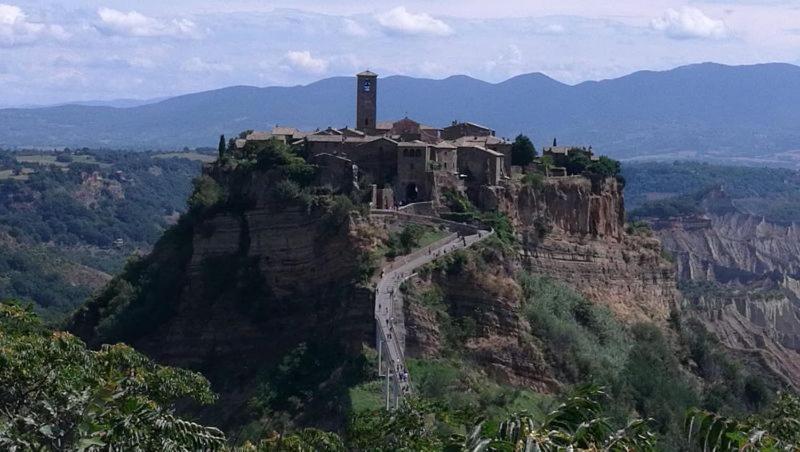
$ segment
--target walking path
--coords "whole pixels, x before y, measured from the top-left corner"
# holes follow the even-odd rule
[[[405,365],[404,350],[399,332],[405,330],[399,315],[402,311],[400,287],[403,282],[413,276],[415,270],[424,265],[459,249],[465,248],[492,235],[494,231],[484,230],[455,222],[457,232],[409,255],[399,257],[381,269],[381,278],[376,288],[375,312],[379,376],[386,376],[385,395],[387,409],[397,408],[403,395],[410,390],[408,370]],[[451,222],[438,218],[414,215],[393,211],[378,211],[378,215],[392,215],[403,221],[445,224],[449,227]]]

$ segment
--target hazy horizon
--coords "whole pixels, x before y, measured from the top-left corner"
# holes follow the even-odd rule
[[[117,103],[130,105],[112,105],[120,108],[124,108],[160,102],[171,98],[203,92],[219,90],[239,86],[245,86],[259,88],[306,86],[334,78],[341,78],[354,77],[354,74],[333,74],[306,83],[290,84],[258,85],[235,84],[208,88],[203,90],[182,92],[169,95],[147,98],[126,97],[122,98],[94,98],[76,99],[46,104],[26,104],[8,105],[0,104],[0,108],[39,108],[63,105],[82,104],[94,105],[113,104]],[[738,67],[757,66],[775,64],[787,64],[800,68],[800,65],[789,63],[775,62],[735,65],[729,65],[708,61],[692,63],[671,68],[657,70],[653,69],[641,69],[615,77],[590,79],[582,80],[570,83],[556,78],[542,72],[529,72],[512,75],[504,79],[496,81],[485,80],[465,74],[454,74],[437,77],[417,77],[405,74],[378,74],[382,80],[393,77],[405,77],[423,80],[444,80],[455,77],[468,77],[489,84],[500,84],[515,78],[533,75],[543,75],[559,83],[569,86],[574,86],[589,82],[598,82],[617,79],[641,72],[667,72],[681,68],[708,64],[732,67]]]

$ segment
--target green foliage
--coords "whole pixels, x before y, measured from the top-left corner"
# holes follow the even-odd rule
[[[223,201],[225,196],[224,189],[212,178],[206,175],[202,175],[193,180],[194,191],[189,198],[188,202],[189,208],[200,210],[207,209]]]
[[[343,452],[347,451],[342,440],[336,433],[328,432],[312,428],[306,428],[301,430],[283,435],[276,433],[272,435],[268,438],[260,441],[256,444],[248,443],[243,446],[234,449],[235,452]]]
[[[144,258],[130,261],[122,273],[114,278],[93,300],[82,307],[75,315],[78,323],[96,317],[97,323],[93,332],[87,332],[83,337],[94,336],[96,342],[130,341],[158,327],[172,312],[183,288],[185,275],[185,269],[192,252],[193,215],[184,215],[175,226],[167,230],[156,244],[152,253]]]
[[[549,279],[522,273],[517,278],[523,289],[526,301],[524,308],[525,314],[531,325],[533,333],[540,338],[541,342],[547,349],[552,367],[558,371],[563,379],[570,382],[596,382],[602,384],[611,384],[624,367],[630,344],[623,327],[608,310],[592,303],[568,288]]]
[[[216,399],[207,381],[197,373],[157,365],[125,345],[104,346],[98,351],[88,350],[82,342],[70,334],[44,330],[32,314],[16,305],[0,304],[0,391],[0,448],[7,450],[208,450],[221,448],[226,441],[222,432],[215,428],[202,426],[174,416],[170,408],[179,399],[192,399],[205,405]]]
[[[491,433],[485,419],[444,408],[440,405],[427,403],[415,400],[395,412],[375,411],[360,413],[353,418],[348,429],[348,447],[357,450],[412,450],[460,452],[495,451],[556,451],[567,450],[590,451],[654,451],[655,436],[649,429],[647,421],[638,419],[627,422],[624,427],[617,429],[602,415],[605,396],[601,388],[586,386],[577,389],[562,403],[541,419],[537,419],[526,412],[520,412],[505,416],[495,433]],[[470,423],[471,427],[457,428],[459,421],[463,424]]]
[[[444,445],[444,440],[437,432],[441,424],[447,425],[449,420],[446,411],[439,406],[421,401],[412,400],[395,411],[378,410],[355,413],[349,422],[346,436],[348,445],[351,449],[360,450],[383,451],[428,451],[441,450]]]
[[[506,443],[512,450],[532,450],[551,451],[572,450],[637,451],[654,451],[655,435],[650,431],[648,421],[638,419],[630,421],[622,429],[615,429],[607,418],[603,417],[602,401],[607,399],[606,394],[598,386],[584,386],[577,389],[560,405],[546,416],[538,426],[532,417],[526,413],[515,413],[501,424],[497,437],[499,441]]]
[[[539,190],[544,187],[544,181],[545,179],[543,175],[538,173],[528,173],[523,176],[522,180],[523,184],[534,188],[535,189]]]
[[[675,208],[679,212],[658,213],[652,216],[673,216],[684,210],[691,214],[696,205],[690,203],[697,193],[704,193],[711,187],[722,189],[732,200],[736,207],[746,212],[765,217],[769,221],[785,224],[800,221],[800,175],[794,170],[779,168],[735,166],[727,166],[688,161],[677,161],[672,163],[626,163],[623,170],[628,183],[625,194],[627,208],[636,209],[653,200],[655,196],[678,198],[678,201],[665,201],[667,209]]]
[[[653,218],[666,219],[697,215],[701,213],[698,194],[671,198],[647,202],[629,213],[630,218]]]
[[[639,324],[634,326],[631,332],[634,341],[620,379],[624,385],[624,393],[631,398],[638,413],[654,419],[654,423],[659,433],[671,438],[679,437],[681,418],[687,407],[695,405],[698,400],[697,395],[681,373],[680,365],[663,334],[656,326],[648,324]]]
[[[511,148],[511,165],[524,166],[529,165],[537,155],[535,148],[531,140],[527,136],[520,134],[515,139]]]
[[[635,235],[649,237],[653,235],[652,229],[649,223],[645,221],[640,220],[636,220],[626,224],[626,233],[631,235]]]
[[[390,233],[386,244],[388,249],[385,253],[386,257],[393,258],[400,255],[405,255],[410,253],[419,246],[423,235],[427,229],[421,225],[411,223],[407,225],[398,233]]]
[[[600,156],[597,160],[590,163],[587,168],[588,172],[605,178],[610,177],[615,177],[619,175],[621,171],[621,163],[606,156]]]
[[[301,343],[288,351],[276,365],[263,369],[258,376],[254,393],[248,403],[251,416],[259,420],[261,430],[272,430],[283,431],[292,425],[289,420],[299,415],[311,416],[316,409],[329,403],[342,403],[350,398],[347,388],[355,386],[366,379],[367,371],[367,362],[365,357],[348,355],[339,345],[317,341]],[[330,383],[335,378],[335,384]]]
[[[62,152],[60,160],[51,154],[33,155],[0,151],[0,171],[24,168],[32,172],[26,180],[0,179],[0,298],[16,298],[35,303],[40,314],[48,320],[58,320],[87,298],[104,276],[93,271],[112,273],[120,271],[129,255],[136,249],[149,248],[161,235],[175,213],[185,209],[192,178],[199,170],[199,163],[185,158],[156,158],[158,154],[145,152],[103,151]],[[122,238],[122,247],[114,242]],[[71,157],[72,163],[62,161]]]
[[[570,152],[565,160],[564,159],[563,165],[566,169],[568,174],[573,175],[578,175],[582,174],[587,170],[591,163],[591,159],[582,152]]]

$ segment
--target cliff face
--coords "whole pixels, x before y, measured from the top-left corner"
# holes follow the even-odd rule
[[[683,279],[698,280],[718,280],[725,282],[735,279],[749,279],[772,272],[796,274],[800,271],[800,231],[795,225],[783,226],[769,223],[758,217],[737,212],[727,212],[720,215],[710,213],[705,222],[689,219],[678,219],[671,223],[662,224],[658,229],[658,233],[667,249],[673,251],[677,260],[679,274]]]
[[[570,286],[591,301],[607,306],[624,323],[648,321],[664,324],[672,308],[676,307],[677,294],[673,266],[662,258],[659,241],[655,238],[633,235],[625,231],[623,197],[619,185],[612,179],[599,183],[579,177],[546,180],[542,187],[513,185],[483,188],[478,203],[483,209],[498,210],[508,215],[523,242],[519,250],[499,250],[490,248],[474,251],[472,257],[458,264],[419,277],[415,286],[425,288],[431,285],[441,291],[442,303],[434,306],[413,301],[405,303],[406,348],[409,356],[431,358],[441,356],[453,331],[472,331],[460,346],[469,358],[500,381],[545,392],[555,391],[562,384],[556,379],[557,369],[551,368],[525,314],[523,291],[516,278],[522,269],[536,275],[543,275]]]
[[[116,302],[126,291],[115,291],[114,287],[129,285],[140,291],[155,290],[150,286],[143,290],[136,276],[125,273],[119,278],[131,280],[111,284],[110,288],[76,315],[70,327],[91,344],[109,340],[103,333],[103,324],[113,317],[139,318],[154,324],[148,327],[142,326],[122,339],[160,362],[203,371],[223,397],[214,416],[216,421],[227,424],[239,415],[255,385],[253,380],[259,372],[274,367],[287,354],[303,343],[318,342],[357,354],[362,343],[370,343],[373,336],[372,293],[355,285],[360,252],[373,246],[367,224],[346,212],[338,214],[327,206],[308,206],[299,201],[282,201],[273,194],[271,175],[255,171],[234,181],[226,180],[231,174],[212,174],[233,192],[229,196],[235,205],[211,208],[193,223],[179,240],[188,242],[175,248],[187,249],[187,259],[171,259],[168,266],[159,256],[168,252],[165,244],[157,245],[145,268],[178,267],[164,270],[174,273],[162,284],[174,285],[173,296],[160,302],[169,304],[168,313],[140,297],[118,307]],[[345,407],[331,407],[331,418],[344,414]]]
[[[664,322],[676,305],[677,295],[672,265],[662,258],[660,244],[656,238],[625,233],[623,188],[613,179],[594,181],[581,177],[547,179],[541,188],[526,186],[514,186],[483,192],[485,204],[494,205],[510,216],[517,230],[522,233],[524,241],[523,260],[528,271],[549,276],[572,286],[591,300],[606,305],[621,319],[628,322],[647,321]]]
[[[441,291],[442,303],[439,307],[417,302],[406,297],[403,314],[406,331],[405,342],[407,355],[418,358],[439,358],[447,347],[454,346],[447,341],[461,341],[452,337],[464,335],[463,349],[469,359],[480,364],[481,368],[498,381],[517,386],[532,388],[542,392],[553,392],[558,386],[541,351],[531,340],[531,326],[523,314],[523,291],[513,277],[517,270],[512,260],[487,249],[479,259],[467,259],[456,268],[422,277],[415,282],[418,291],[434,286]]]
[[[796,276],[800,267],[800,233],[795,225],[781,225],[769,223],[762,218],[737,211],[722,192],[713,192],[701,203],[705,211],[703,215],[655,222],[655,228],[665,247],[676,259],[679,278],[685,286],[685,312],[698,318],[729,348],[757,356],[772,369],[794,385],[800,388],[800,302]]]

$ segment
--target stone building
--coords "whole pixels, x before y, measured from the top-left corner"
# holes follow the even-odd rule
[[[511,172],[511,142],[495,136],[495,130],[472,122],[454,122],[443,128],[426,125],[407,117],[398,120],[379,122],[377,118],[378,86],[378,74],[366,71],[356,75],[356,126],[336,129],[331,127],[311,132],[303,132],[291,127],[276,126],[269,132],[251,132],[242,143],[236,142],[236,147],[243,147],[247,141],[264,142],[273,139],[291,144],[321,168],[320,182],[346,191],[360,182],[363,189],[372,186],[374,206],[384,206],[434,200],[445,189],[463,189],[479,185],[499,185]],[[338,178],[348,179],[336,184]],[[356,175],[349,174],[351,168]]]
[[[441,137],[446,140],[452,140],[463,137],[470,136],[480,137],[489,136],[495,136],[495,131],[487,127],[471,122],[463,122],[453,121],[451,125],[443,129]]]

